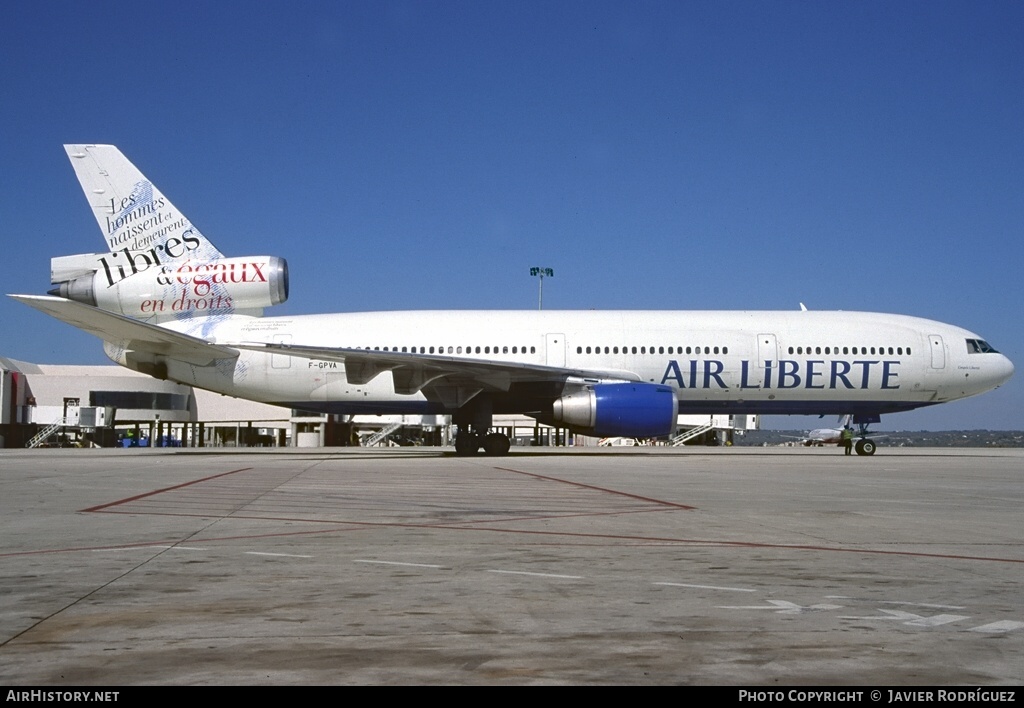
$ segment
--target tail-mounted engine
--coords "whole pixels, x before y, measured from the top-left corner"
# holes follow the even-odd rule
[[[123,251],[105,254],[89,254],[51,259],[51,282],[58,286],[49,293],[138,319],[157,320],[179,319],[183,316],[200,316],[235,313],[258,314],[264,308],[284,302],[288,296],[288,274],[286,261],[278,257],[256,256],[167,263],[161,264],[152,251]]]

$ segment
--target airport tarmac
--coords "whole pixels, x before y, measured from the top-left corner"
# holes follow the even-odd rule
[[[516,449],[505,458],[463,457],[428,448],[283,450],[0,450],[0,684],[9,686],[183,684],[423,684],[990,685],[1024,683],[1024,450],[882,449],[873,457],[844,457],[837,448],[734,448]]]

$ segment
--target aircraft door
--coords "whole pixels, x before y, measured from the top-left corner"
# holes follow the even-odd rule
[[[285,354],[272,354],[271,359],[272,369],[290,369],[292,365],[292,357]],[[282,344],[286,345],[291,343],[293,335],[287,334],[281,335],[274,335],[273,342],[276,344]]]
[[[549,333],[545,335],[546,363],[549,366],[564,367],[566,362],[565,347],[565,335],[560,333]]]
[[[768,333],[762,333],[757,335],[757,361],[752,363],[751,379],[755,379],[748,382],[750,384],[754,384],[763,385],[763,372],[769,368],[773,370],[777,369],[778,350],[776,334]]]
[[[931,367],[934,369],[943,369],[945,366],[945,356],[944,343],[942,337],[936,334],[931,334],[929,339],[931,354]]]

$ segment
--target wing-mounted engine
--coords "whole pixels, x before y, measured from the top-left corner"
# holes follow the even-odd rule
[[[675,427],[677,416],[677,403],[673,389],[667,386],[643,383],[612,383],[593,385],[562,396],[553,402],[553,419],[576,433],[601,437],[656,437],[670,434]]]
[[[57,286],[49,293],[138,319],[155,321],[229,314],[261,314],[263,308],[286,302],[288,295],[288,274],[286,261],[278,257],[256,256],[179,261],[172,263],[161,263],[155,251],[131,251],[125,250],[105,254],[88,254],[51,259],[51,282]]]

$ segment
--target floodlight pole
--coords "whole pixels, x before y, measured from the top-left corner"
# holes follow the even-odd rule
[[[539,277],[539,289],[538,310],[542,310],[543,296],[543,280],[545,276],[550,277],[554,277],[553,269],[549,268],[535,267],[531,267],[530,272],[531,276]]]

